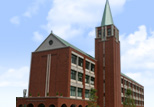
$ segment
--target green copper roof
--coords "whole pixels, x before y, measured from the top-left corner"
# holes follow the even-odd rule
[[[64,40],[58,36],[52,33],[52,35],[53,35],[64,44],[67,46],[72,48],[76,50],[89,57],[95,60],[95,58],[88,54],[76,47]]]
[[[110,8],[109,1],[107,0],[106,3],[104,10],[103,18],[102,19],[101,26],[109,25],[114,24],[113,21],[113,20]]]

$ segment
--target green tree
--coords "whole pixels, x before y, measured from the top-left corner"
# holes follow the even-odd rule
[[[97,104],[97,99],[98,97],[96,95],[97,90],[96,89],[92,89],[90,90],[89,101],[86,103],[88,103],[88,107],[99,107]]]
[[[125,96],[125,101],[123,103],[123,107],[136,107],[135,102],[134,104],[134,99],[132,97],[132,91],[129,89],[127,89],[125,94],[126,98]]]

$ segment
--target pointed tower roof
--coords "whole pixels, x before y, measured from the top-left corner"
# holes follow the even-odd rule
[[[106,3],[104,10],[103,18],[102,19],[101,26],[109,25],[114,24],[113,21],[113,20],[110,8],[109,1],[107,0]]]

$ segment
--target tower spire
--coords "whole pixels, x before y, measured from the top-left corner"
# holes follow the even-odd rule
[[[113,21],[113,20],[110,8],[109,2],[110,1],[106,0],[105,9],[104,7],[104,12],[101,24],[101,26],[109,25],[114,24]]]

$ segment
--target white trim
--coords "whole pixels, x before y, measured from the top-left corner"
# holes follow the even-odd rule
[[[95,62],[92,61],[86,58],[85,60],[89,62],[90,63],[94,64],[95,66]]]
[[[79,57],[84,59],[84,57],[73,51],[71,53]]]
[[[89,98],[85,98],[85,100],[89,100]]]
[[[50,79],[50,75],[51,61],[51,54],[48,54],[47,59],[47,65],[46,76],[46,80],[45,91],[45,95],[46,97],[48,92],[49,94],[49,87]]]

